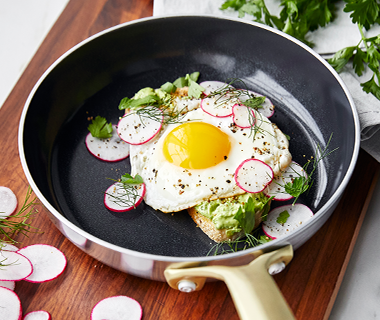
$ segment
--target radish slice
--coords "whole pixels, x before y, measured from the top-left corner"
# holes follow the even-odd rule
[[[274,197],[273,200],[280,201],[284,201],[289,200],[293,198],[293,196],[289,194],[285,191],[285,184],[293,182],[295,178],[299,177],[303,177],[307,178],[307,174],[303,167],[296,162],[292,162],[288,167],[282,174],[281,176],[273,180],[263,192],[269,197]]]
[[[285,236],[294,231],[298,228],[304,223],[313,217],[313,212],[306,206],[302,204],[290,204],[275,208],[268,213],[267,220],[263,222],[262,228],[265,234],[270,238],[275,239],[280,237]],[[285,212],[286,210],[289,216],[284,224],[276,222],[281,213]]]
[[[263,103],[261,108],[258,108],[257,111],[261,113],[264,116],[268,118],[269,118],[274,114],[274,110],[275,108],[272,102],[267,98],[266,98]],[[244,104],[244,102],[250,98],[252,97],[247,94],[243,94],[239,96],[239,100]],[[248,93],[256,97],[261,97],[264,95],[259,94],[249,90],[247,90]]]
[[[107,189],[105,193],[104,200],[104,204],[106,208],[114,212],[124,212],[129,211],[137,207],[142,201],[144,196],[145,196],[146,188],[144,183],[133,185],[126,185],[120,182],[116,182]]]
[[[274,175],[271,167],[262,161],[257,159],[247,159],[241,163],[235,172],[235,181],[238,186],[243,190],[250,193],[257,193],[263,191],[266,187],[272,180]]]
[[[232,97],[228,95],[221,96],[219,96],[207,97],[201,100],[201,107],[203,111],[212,116],[217,117],[228,117],[232,115],[232,110],[233,106],[237,103],[237,99]]]
[[[233,115],[233,120],[236,125],[237,126],[241,128],[250,128],[254,126],[256,121],[255,115],[253,110],[243,105],[235,104],[232,109]]]
[[[21,320],[22,316],[22,309],[21,302],[17,294],[8,288],[0,287],[0,319],[3,320]]]
[[[200,85],[201,86],[205,89],[203,92],[205,95],[208,95],[213,92],[217,90],[225,87],[225,88],[229,87],[233,88],[232,86],[220,81],[203,81],[205,82],[201,82]]]
[[[34,244],[20,249],[18,252],[19,253],[27,257],[31,262],[33,266],[33,272],[24,280],[35,283],[39,283],[49,281],[54,279],[61,275],[66,267],[67,263],[66,257],[61,251],[54,247],[49,245],[43,244]]]
[[[15,281],[0,281],[0,287],[4,287],[9,289],[13,291],[14,291],[15,287]]]
[[[1,250],[0,253],[0,262],[4,265],[0,269],[0,281],[17,281],[22,280],[26,278],[31,275],[33,271],[33,267],[31,262],[28,258],[17,252]]]
[[[23,320],[49,320],[51,319],[51,315],[47,312],[43,310],[39,310],[37,311],[33,311],[28,313],[24,316]]]
[[[162,111],[156,108],[152,107],[144,107],[149,108],[154,112],[158,119],[151,119],[146,117],[140,116],[134,112],[129,113],[122,117],[118,124],[118,134],[122,140],[130,144],[134,145],[138,145],[143,144],[151,140],[160,130],[162,126],[163,120],[163,116]],[[160,113],[160,115],[157,114]]]
[[[14,194],[12,190],[7,187],[3,186],[0,186],[0,218],[4,218],[11,215],[16,211],[17,207],[18,204],[16,195]]]
[[[8,243],[6,243],[2,242],[0,246],[1,250],[12,251],[17,251],[20,249],[15,246],[15,245]]]
[[[129,297],[125,296],[114,296],[112,297],[106,298],[97,303],[92,310],[91,316],[91,320],[100,320],[104,319],[111,320],[138,320],[142,318],[142,313],[143,313],[141,305],[135,300]]]
[[[94,138],[90,132],[86,137],[85,143],[87,148],[92,155],[101,160],[109,162],[113,162],[123,160],[129,156],[129,144],[122,140],[117,134],[117,129],[116,125],[113,125],[113,134],[111,138],[105,139]]]

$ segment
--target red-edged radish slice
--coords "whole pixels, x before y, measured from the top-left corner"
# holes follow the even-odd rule
[[[140,320],[142,317],[142,313],[143,313],[141,305],[135,300],[129,297],[125,296],[113,296],[102,300],[97,303],[92,310],[91,315],[91,320],[101,320],[105,319],[110,320]]]
[[[29,282],[38,283],[49,281],[55,279],[62,274],[66,267],[67,263],[66,257],[61,251],[54,247],[49,245],[43,244],[36,244],[28,246],[19,249],[18,253],[19,253],[27,257],[31,262],[33,266],[33,272],[29,276],[24,279]]]
[[[131,184],[127,186],[120,182],[116,182],[107,189],[104,196],[104,204],[106,208],[114,212],[124,212],[129,211],[137,207],[142,201],[145,195],[146,190],[145,183],[137,184],[135,185]]]
[[[307,174],[301,165],[293,161],[288,167],[282,174],[280,177],[274,179],[263,192],[269,197],[274,197],[273,200],[280,201],[284,201],[289,200],[293,198],[293,196],[289,194],[285,191],[285,184],[293,182],[295,178],[299,177],[303,177],[307,178]]]
[[[28,313],[24,316],[23,320],[51,320],[51,316],[47,311],[41,310],[37,310],[39,311],[32,311]]]
[[[110,162],[114,162],[122,160],[128,157],[130,149],[130,145],[124,141],[119,137],[117,133],[117,129],[116,125],[113,125],[113,134],[111,138],[103,139],[93,137],[91,133],[88,133],[85,140],[86,146],[90,153],[97,158],[104,161]]]
[[[1,250],[0,253],[0,262],[4,265],[0,269],[0,281],[17,281],[22,280],[26,278],[31,275],[33,271],[33,267],[31,262],[28,258],[17,252]]]
[[[162,126],[163,120],[163,116],[162,111],[156,108],[152,107],[144,107],[149,109],[157,115],[157,120],[141,116],[134,112],[130,112],[120,119],[118,126],[118,134],[122,140],[130,144],[134,145],[138,145],[143,144],[151,140],[160,130]]]
[[[275,208],[269,212],[266,221],[263,222],[262,228],[265,234],[269,237],[273,239],[279,238],[289,234],[294,231],[298,228],[304,223],[313,217],[313,213],[310,208],[302,204],[298,204],[296,203],[282,206]],[[281,224],[277,222],[277,220],[281,213],[285,212],[286,210],[289,215],[285,223]]]
[[[235,172],[235,176],[234,176],[236,184],[243,190],[250,193],[257,193],[263,191],[266,187],[272,180],[274,175],[272,168],[268,165],[262,161],[257,159],[247,159],[242,162],[238,167]]]
[[[0,218],[4,218],[11,215],[16,211],[17,207],[18,204],[16,195],[14,194],[12,190],[7,187],[3,186],[0,186]]]
[[[17,294],[8,288],[0,287],[0,320],[21,320],[22,318],[22,309],[21,302]]]
[[[274,110],[275,108],[271,100],[266,97],[263,104],[262,103],[262,107],[257,109],[257,111],[261,113],[264,116],[268,118],[269,118],[274,114]],[[263,95],[257,93],[249,90],[246,91],[250,94],[243,94],[239,96],[239,100],[240,100],[242,104],[252,96],[249,95],[252,95],[256,97],[262,97]]]
[[[16,283],[15,285],[15,281],[0,281],[0,287],[4,287],[9,289],[13,291],[14,291]]]
[[[235,98],[228,95],[220,96],[207,97],[201,100],[201,107],[203,111],[212,116],[217,117],[228,117],[232,115],[232,110],[233,106],[237,103],[237,99]]]
[[[232,109],[233,115],[233,120],[236,126],[240,127],[241,128],[250,128],[254,126],[256,121],[255,115],[253,110],[243,105],[235,104]]]
[[[6,243],[2,242],[1,244],[0,242],[0,250],[13,251],[18,251],[19,249],[19,248],[12,244],[8,243]]]
[[[206,96],[213,92],[217,90],[225,87],[226,88],[228,87],[233,88],[233,86],[232,86],[220,81],[203,81],[205,82],[201,82],[200,85],[201,86],[205,89],[203,92]]]

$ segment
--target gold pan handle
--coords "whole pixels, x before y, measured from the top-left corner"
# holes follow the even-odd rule
[[[261,255],[247,265],[235,267],[221,266],[214,266],[194,267],[178,269],[172,268],[165,269],[165,276],[167,281],[171,287],[178,289],[181,282],[194,283],[194,290],[200,290],[208,277],[218,279],[225,282],[231,295],[241,320],[294,320],[295,318],[290,308],[284,298],[277,285],[268,271],[270,267],[280,263],[287,265],[293,257],[293,248],[289,245],[280,249],[267,253]]]

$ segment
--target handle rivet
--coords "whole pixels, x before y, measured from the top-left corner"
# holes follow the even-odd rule
[[[182,292],[187,292],[187,293],[195,291],[196,287],[196,285],[193,281],[187,280],[182,280],[178,282],[178,290],[180,290]]]
[[[279,273],[284,270],[286,266],[284,262],[273,263],[269,268],[268,271],[270,275],[274,275]]]

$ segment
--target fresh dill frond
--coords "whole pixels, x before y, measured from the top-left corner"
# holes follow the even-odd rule
[[[1,242],[18,243],[13,237],[17,234],[20,233],[28,237],[28,232],[32,232],[30,229],[38,230],[38,228],[31,226],[30,220],[31,220],[33,215],[39,211],[34,207],[39,204],[36,197],[31,198],[33,193],[31,188],[28,187],[24,202],[20,210],[15,214],[11,216],[7,217],[0,217],[0,251],[2,248]]]
[[[243,235],[237,239],[233,241],[225,241],[215,244],[208,252],[207,256],[214,255],[212,256],[227,254],[241,251],[246,250],[271,241],[271,239],[265,235],[261,234],[261,230],[262,229],[258,228],[251,233],[247,233]]]
[[[105,193],[112,199],[111,201],[121,207],[132,207],[136,208],[136,203],[140,200],[141,196],[138,191],[138,186],[143,183],[143,179],[139,174],[134,177],[127,173],[117,180],[109,179],[116,182],[114,185],[115,188],[114,193]]]
[[[136,207],[136,203],[141,196],[138,192],[136,188],[136,185],[132,185],[126,184],[120,182],[120,183],[115,184],[115,188],[117,188],[117,190],[113,193],[115,194],[108,193],[107,192],[108,196],[112,198],[114,203],[121,207]]]

